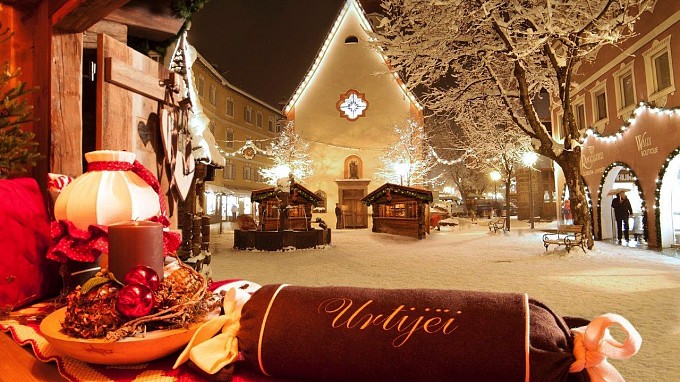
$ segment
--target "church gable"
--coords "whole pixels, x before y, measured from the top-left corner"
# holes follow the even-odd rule
[[[411,108],[418,112],[422,109],[413,94],[406,89],[398,75],[378,74],[387,72],[389,68],[384,56],[370,48],[367,43],[372,27],[359,3],[355,0],[347,0],[335,21],[314,61],[284,110],[290,119],[298,119],[299,113],[304,109],[314,110],[328,117],[343,118],[350,122],[359,120],[366,115],[375,115],[376,111],[383,114],[393,114],[395,109],[404,110],[405,115]],[[393,110],[385,109],[386,105]],[[371,98],[378,102],[371,102]]]

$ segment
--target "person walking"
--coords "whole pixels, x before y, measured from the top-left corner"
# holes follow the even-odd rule
[[[336,203],[335,211],[336,219],[336,229],[341,229],[342,227],[342,210],[338,203]]]
[[[632,215],[632,210],[630,202],[626,196],[625,192],[620,192],[617,197],[614,198],[611,206],[614,210],[615,217],[617,226],[617,233],[618,243],[621,244],[622,240],[622,231],[627,243],[629,240],[629,218],[631,213]]]
[[[234,203],[231,208],[232,217],[233,221],[236,221],[236,219],[238,212],[238,208]]]

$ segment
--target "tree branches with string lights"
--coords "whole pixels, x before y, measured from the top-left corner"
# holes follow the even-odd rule
[[[310,158],[309,154],[309,145],[295,131],[294,122],[289,121],[282,127],[281,132],[275,141],[270,144],[270,158],[275,162],[273,166],[259,171],[268,184],[276,186],[279,179],[284,178],[288,178],[291,174],[296,182],[300,182],[313,174],[313,162]]]
[[[375,42],[389,58],[392,69],[400,72],[411,89],[425,89],[421,102],[432,111],[460,118],[465,115],[465,110],[482,109],[491,116],[507,120],[530,139],[534,151],[556,162],[562,169],[569,189],[575,223],[587,228],[588,248],[592,248],[592,229],[583,180],[580,174],[581,140],[586,131],[575,123],[571,98],[575,87],[574,74],[578,65],[593,58],[600,48],[618,44],[634,35],[634,25],[642,13],[653,10],[656,0],[559,0],[551,1],[489,0],[471,1],[449,0],[424,1],[402,0],[382,0],[385,15]],[[565,113],[561,121],[565,131],[565,139],[554,139],[550,130],[541,120],[534,100],[545,91]]]
[[[375,177],[390,183],[400,184],[407,186],[432,186],[440,184],[441,176],[433,171],[437,165],[437,160],[432,151],[429,134],[425,130],[422,122],[410,115],[402,122],[394,123],[393,132],[399,139],[385,148],[380,158],[382,165],[375,173]]]

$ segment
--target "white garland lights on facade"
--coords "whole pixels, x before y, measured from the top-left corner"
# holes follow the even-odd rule
[[[346,2],[335,22],[327,35],[321,48],[318,53],[314,62],[307,72],[306,76],[297,87],[295,92],[286,106],[284,110],[286,114],[290,112],[299,99],[306,88],[313,80],[318,70],[323,59],[329,50],[330,44],[338,31],[344,20],[348,15],[350,8],[354,8],[359,16],[359,20],[363,29],[370,34],[374,32],[371,24],[366,17],[362,5],[356,0]],[[420,110],[424,109],[413,94],[406,86],[396,71],[390,71],[405,96]],[[389,62],[387,56],[381,52],[377,51],[376,52],[389,68]]]
[[[646,102],[640,102],[637,107],[633,112],[624,125],[623,124],[615,134],[604,136],[598,133],[592,128],[587,129],[581,140],[582,144],[590,136],[596,139],[608,142],[615,142],[619,139],[622,139],[623,135],[635,121],[635,120],[639,114],[646,110],[654,114],[665,116],[680,116],[680,108],[670,108],[656,107]]]

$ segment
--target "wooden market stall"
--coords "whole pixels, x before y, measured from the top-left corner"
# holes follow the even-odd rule
[[[311,230],[312,214],[312,208],[322,201],[322,199],[309,190],[298,183],[294,183],[290,188],[289,193],[275,188],[270,188],[253,191],[251,197],[251,201],[259,203],[258,213],[260,230],[267,231],[281,231],[285,230],[304,231]]]
[[[284,191],[278,188],[270,188],[253,191],[251,197],[251,201],[259,203],[258,211],[259,223],[257,230],[250,230],[238,229],[234,230],[234,248],[241,249],[247,249],[254,248],[260,250],[276,251],[286,248],[312,248],[317,246],[330,244],[331,236],[331,230],[322,222],[319,228],[312,227],[312,210],[322,199],[298,183],[293,183],[288,191]]]
[[[386,183],[362,199],[365,204],[372,207],[373,221],[372,232],[387,233],[424,239],[429,232],[429,205],[433,200],[432,191]]]

